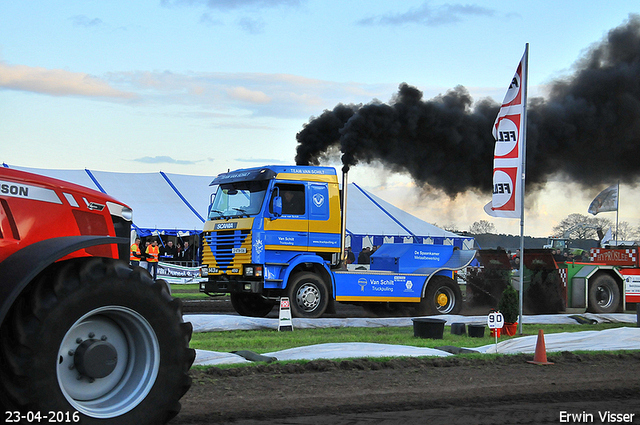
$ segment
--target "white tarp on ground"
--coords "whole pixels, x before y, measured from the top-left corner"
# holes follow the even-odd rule
[[[370,357],[422,356],[449,356],[448,352],[436,349],[397,345],[362,343],[343,343],[341,344],[321,344],[296,348],[263,354],[281,360],[304,360]],[[640,350],[640,328],[624,327],[599,331],[591,331],[545,335],[546,352],[586,350]],[[279,319],[266,319],[244,318],[236,316],[220,316],[216,319],[210,315],[185,315],[183,320],[192,322],[195,332],[202,332],[214,330],[218,331],[236,329],[277,329]],[[294,328],[308,328],[354,326],[362,327],[399,326],[412,326],[411,318],[387,318],[385,319],[294,319]],[[537,335],[512,338],[498,343],[497,351],[504,354],[527,353],[534,353],[537,342]],[[195,365],[215,365],[249,362],[237,354],[197,350]],[[575,324],[579,322],[567,315],[537,315],[525,317],[524,323],[529,325],[538,324]],[[635,314],[611,314],[605,315],[585,314],[580,316],[603,324],[615,322],[635,324],[637,319]],[[449,316],[432,316],[445,319],[448,323],[486,324],[486,316]],[[496,353],[495,343],[472,349],[484,353]],[[316,321],[312,326],[309,321]]]
[[[278,318],[255,318],[236,315],[217,315],[195,314],[193,315],[184,315],[184,320],[193,323],[194,332],[209,332],[233,330],[251,330],[278,329]],[[413,326],[412,318],[408,317],[401,318],[326,318],[312,319],[296,318],[292,319],[294,329],[332,328],[347,327],[404,327]],[[581,315],[561,314],[539,315],[525,315],[523,324],[576,324],[580,323],[571,316],[580,317],[600,323],[636,323],[638,315],[621,313],[609,314],[596,314],[586,313]],[[446,320],[446,326],[454,323],[477,324],[487,324],[487,316],[438,315],[428,317]]]

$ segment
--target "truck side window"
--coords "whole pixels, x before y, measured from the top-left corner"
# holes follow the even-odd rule
[[[279,192],[282,199],[282,211],[283,215],[305,215],[305,198],[304,185],[286,184],[278,184]]]

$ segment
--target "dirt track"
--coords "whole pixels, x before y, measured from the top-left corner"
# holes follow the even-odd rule
[[[364,359],[335,362],[320,360],[303,365],[268,365],[243,369],[222,370],[217,368],[192,372],[194,381],[191,389],[182,400],[183,410],[170,424],[208,424],[221,423],[254,424],[344,424],[387,423],[421,424],[432,423],[455,424],[560,423],[560,413],[590,413],[595,417],[593,423],[598,423],[598,411],[633,415],[633,423],[640,423],[640,354],[577,356],[569,352],[553,357],[554,365],[542,366],[525,363],[531,356],[510,356],[493,360],[466,360],[454,358],[419,359],[414,358],[400,359],[379,363]]]
[[[318,360],[301,365],[264,365],[255,367],[227,369],[211,368],[205,371],[192,371],[193,386],[182,400],[182,411],[170,424],[318,424],[486,424],[603,423],[598,416],[608,411],[615,414],[626,414],[627,423],[640,424],[640,353],[636,352],[620,355],[577,355],[566,352],[549,358],[555,365],[543,366],[527,364],[533,356],[521,355],[494,359],[424,358],[406,358],[380,363],[365,359],[357,359],[338,362]],[[570,414],[586,414],[583,421],[571,420]],[[620,424],[625,416],[615,416]]]

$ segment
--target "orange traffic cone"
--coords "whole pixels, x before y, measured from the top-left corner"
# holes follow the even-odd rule
[[[544,334],[542,329],[539,329],[535,353],[533,361],[528,361],[528,363],[540,365],[548,365],[555,364],[552,362],[548,362],[547,359],[545,343],[544,338]]]

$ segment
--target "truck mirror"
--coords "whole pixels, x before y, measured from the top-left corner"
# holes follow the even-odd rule
[[[272,212],[275,217],[280,217],[282,214],[282,198],[279,196],[275,196],[273,199],[273,205]]]

